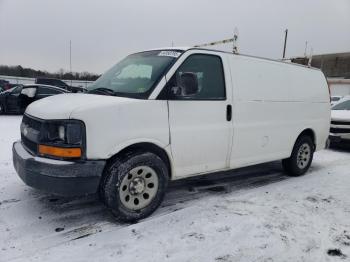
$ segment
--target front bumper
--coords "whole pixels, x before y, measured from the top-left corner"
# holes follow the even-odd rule
[[[53,194],[65,196],[71,196],[93,194],[97,192],[102,174],[105,166],[105,161],[97,160],[99,161],[66,161],[54,160],[33,156],[25,149],[20,141],[18,141],[13,144],[13,164],[19,176],[27,185],[47,192]]]

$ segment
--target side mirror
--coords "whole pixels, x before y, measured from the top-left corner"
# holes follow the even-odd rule
[[[186,72],[182,73],[179,80],[180,80],[179,86],[172,87],[171,92],[172,90],[173,95],[178,96],[191,96],[196,95],[199,91],[198,78],[196,74],[192,72]]]

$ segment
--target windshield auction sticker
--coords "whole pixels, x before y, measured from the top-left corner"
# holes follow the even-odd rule
[[[178,58],[181,54],[180,52],[172,51],[162,51],[157,55],[160,56],[166,56]]]

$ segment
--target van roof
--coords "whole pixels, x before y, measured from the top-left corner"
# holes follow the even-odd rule
[[[148,51],[165,50],[176,50],[185,51],[183,52],[190,50],[200,50],[217,52],[229,54],[234,55],[249,57],[259,59],[270,61],[277,62],[290,65],[299,66],[310,69],[321,71],[319,68],[306,66],[301,64],[294,63],[281,60],[268,58],[244,54],[239,53],[235,54],[231,52],[214,49],[197,47],[190,47],[179,46],[175,47],[167,47],[155,48],[147,50],[144,51]]]
[[[166,47],[154,48],[146,50],[144,51],[150,51],[165,50],[177,50],[186,51],[190,49],[192,49],[192,47],[187,47],[181,46],[183,47],[178,46],[180,47]]]

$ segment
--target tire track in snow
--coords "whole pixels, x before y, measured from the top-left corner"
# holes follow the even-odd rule
[[[42,251],[53,247],[70,243],[88,237],[98,234],[112,231],[117,233],[121,229],[128,228],[130,224],[123,225],[116,223],[103,206],[96,198],[87,198],[59,199],[50,203],[50,196],[43,196],[34,192],[33,199],[22,200],[27,206],[34,202],[47,212],[49,219],[41,222],[52,224],[58,226],[62,224],[72,226],[66,227],[64,231],[51,233],[31,242],[27,242],[19,248],[23,250],[22,254],[18,254],[18,250],[13,254],[7,254],[8,259],[17,259],[26,257],[34,254],[38,250]],[[146,222],[162,216],[166,216],[196,205],[197,201],[201,201],[207,197],[220,194],[240,194],[240,192],[281,181],[281,180],[290,179],[283,174],[279,162],[272,162],[274,163],[264,164],[228,172],[212,174],[196,178],[190,178],[179,181],[175,181],[170,184],[169,190],[163,203],[159,209],[150,217],[138,222],[141,223]],[[325,171],[330,170],[337,166],[347,164],[348,159],[340,159],[332,162],[331,166],[321,166]],[[321,165],[316,162],[309,175],[318,170]],[[26,250],[25,245],[32,247],[30,251]]]

